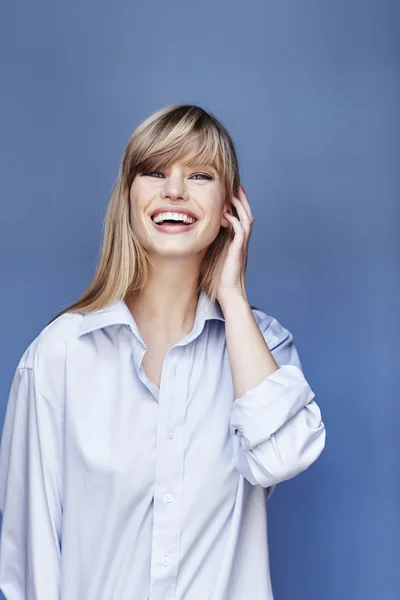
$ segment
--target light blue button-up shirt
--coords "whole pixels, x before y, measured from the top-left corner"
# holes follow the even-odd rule
[[[272,600],[267,533],[267,499],[276,485],[307,469],[319,456],[325,444],[325,428],[314,395],[303,374],[291,333],[273,318],[254,308],[253,314],[280,369],[239,398],[235,398],[226,344],[224,317],[220,308],[201,292],[192,331],[167,351],[158,388],[148,379],[141,363],[147,347],[123,299],[98,312],[85,314],[64,314],[44,328],[23,354],[13,379],[0,448],[0,508],[3,518],[0,552],[0,587],[7,600]]]

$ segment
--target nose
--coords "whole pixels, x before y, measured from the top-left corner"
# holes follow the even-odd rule
[[[164,184],[161,191],[161,196],[163,199],[178,200],[188,200],[188,193],[184,178],[182,175],[176,173],[170,175],[165,178]]]

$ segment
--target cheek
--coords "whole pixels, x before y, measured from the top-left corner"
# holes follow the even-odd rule
[[[220,231],[222,225],[221,220],[223,206],[218,197],[215,200],[215,204],[211,207],[207,214],[207,218],[204,223],[204,227],[202,229],[202,237],[207,245],[211,244],[215,239]]]
[[[211,192],[212,193],[207,196],[206,201],[207,207],[207,211],[211,218],[215,219],[219,219],[221,216],[223,208],[226,198],[225,191],[219,186]]]
[[[145,200],[146,196],[145,192],[141,187],[141,186],[134,182],[131,187],[129,196],[131,220],[132,224],[139,222],[138,216],[144,211],[145,207]]]
[[[211,206],[209,213],[210,221],[210,226],[218,230],[221,224],[221,219],[224,207],[224,201],[219,194],[218,196],[215,197],[214,201]]]

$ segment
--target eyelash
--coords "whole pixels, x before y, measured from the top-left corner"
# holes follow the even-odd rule
[[[204,173],[197,173],[192,176],[193,177],[195,177],[199,175],[203,176],[206,180],[211,180],[213,179],[211,176]],[[150,171],[152,172],[143,173],[143,176],[150,176],[156,173],[163,174],[159,171]]]

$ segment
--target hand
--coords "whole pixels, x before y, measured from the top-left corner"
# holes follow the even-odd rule
[[[254,219],[244,188],[240,186],[238,198],[233,195],[232,202],[236,209],[239,219],[225,211],[224,216],[229,222],[234,229],[235,235],[229,247],[221,273],[217,295],[217,298],[221,305],[225,301],[229,301],[230,296],[235,293],[247,298],[245,286],[245,274],[248,256],[248,249],[249,241],[252,230]]]

